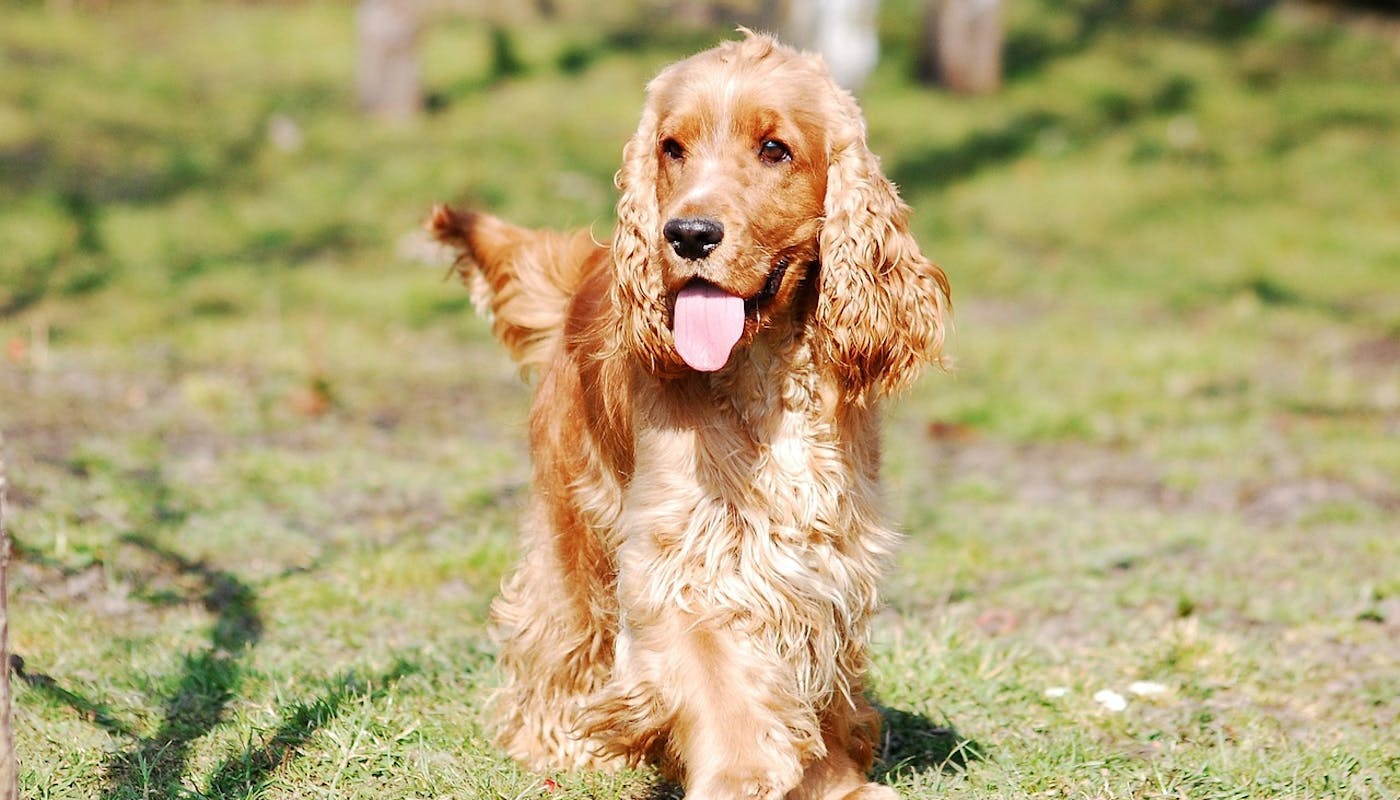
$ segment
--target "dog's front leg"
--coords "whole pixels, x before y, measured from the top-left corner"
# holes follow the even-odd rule
[[[785,696],[781,665],[773,663],[731,620],[678,609],[677,605],[647,608],[634,605],[626,614],[627,620],[619,650],[618,678],[636,694],[650,695],[666,745],[666,761],[684,784],[688,800],[779,800],[802,780],[804,762],[821,743],[816,717]]]
[[[742,512],[748,477],[736,469],[732,454],[743,449],[745,439],[716,416],[700,433],[685,404],[662,402],[673,397],[657,390],[651,394],[654,404],[636,413],[651,424],[637,431],[636,468],[623,500],[617,536],[619,630],[612,677],[590,727],[610,729],[604,737],[660,762],[664,770],[684,784],[687,800],[780,800],[801,783],[805,766],[826,754],[819,716],[821,688],[814,693],[804,647],[792,646],[806,623],[790,614],[785,590],[769,583],[772,571],[752,562],[765,557],[745,550],[764,547],[764,514]]]

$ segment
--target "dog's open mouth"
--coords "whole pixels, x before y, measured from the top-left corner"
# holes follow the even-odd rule
[[[758,293],[744,301],[745,317],[751,320],[756,320],[759,309],[774,299],[780,289],[790,263],[790,257],[784,256],[779,258],[775,265],[768,275],[764,285]]]
[[[766,279],[763,287],[751,297],[743,298],[702,279],[694,280],[681,289],[676,298],[674,313],[673,336],[678,353],[687,365],[698,371],[714,372],[726,364],[734,347],[743,336],[746,322],[757,321],[760,309],[776,297],[790,262],[790,258],[784,257],[778,260]]]

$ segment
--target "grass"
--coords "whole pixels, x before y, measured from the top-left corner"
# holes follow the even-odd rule
[[[639,798],[667,796],[653,774],[539,776],[520,770],[488,742],[483,707],[496,678],[484,611],[509,562],[528,470],[523,438],[527,393],[458,288],[414,259],[411,233],[432,200],[473,200],[529,225],[608,227],[619,148],[636,121],[643,83],[659,66],[723,34],[628,28],[625,19],[492,28],[469,18],[436,17],[425,40],[425,72],[439,110],[408,128],[370,125],[352,112],[353,20],[340,5],[189,3],[65,14],[22,3],[0,11],[0,421],[11,480],[13,646],[21,658],[15,711],[25,797],[282,797]],[[878,775],[907,797],[1393,798],[1400,794],[1400,445],[1400,229],[1393,210],[1400,177],[1400,65],[1393,32],[1338,24],[1285,7],[1250,19],[1179,4],[1012,4],[1006,90],[992,98],[954,98],[912,83],[909,2],[886,4],[884,60],[863,97],[874,145],[914,208],[919,238],[952,276],[958,310],[954,374],[929,376],[897,404],[886,427],[890,510],[908,534],[876,632],[872,689],[890,724]],[[301,145],[275,147],[268,128],[292,125]],[[1120,712],[1092,699],[1105,688],[1127,698]]]

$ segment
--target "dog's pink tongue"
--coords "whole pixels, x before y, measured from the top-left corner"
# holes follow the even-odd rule
[[[744,322],[744,300],[708,283],[693,283],[682,289],[676,297],[673,332],[678,353],[689,366],[698,371],[709,372],[722,368],[727,362],[732,349],[742,335]]]

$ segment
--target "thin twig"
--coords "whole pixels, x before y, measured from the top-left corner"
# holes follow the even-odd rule
[[[11,714],[10,658],[8,640],[8,601],[7,578],[11,549],[9,535],[5,524],[6,500],[6,476],[3,446],[3,436],[0,436],[0,800],[18,800],[17,765],[15,756]]]

